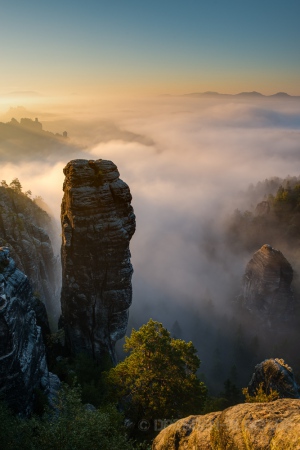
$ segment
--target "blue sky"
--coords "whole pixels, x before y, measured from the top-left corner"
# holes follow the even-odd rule
[[[300,0],[277,1],[195,0],[166,0],[138,1],[134,0],[88,1],[16,1],[1,5],[0,27],[1,49],[1,93],[13,90],[35,90],[47,93],[75,92],[80,93],[104,93],[155,94],[168,93],[172,94],[211,90],[234,93],[244,90],[258,90],[267,94],[282,91],[300,95]]]

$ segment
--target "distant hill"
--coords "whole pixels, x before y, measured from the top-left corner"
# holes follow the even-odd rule
[[[279,92],[270,96],[271,97],[279,97],[286,98],[293,97],[288,94],[284,92]],[[297,96],[296,98],[298,98]]]
[[[256,91],[247,92],[243,92],[236,94],[228,94],[220,93],[212,91],[205,91],[207,92],[199,93],[194,93],[184,94],[185,97],[195,97],[204,98],[208,97],[227,98],[265,98],[270,99],[274,98],[295,99],[300,99],[300,96],[292,96],[284,92],[279,92],[275,94],[269,95],[264,95]]]
[[[231,95],[229,94],[222,94],[217,92],[211,91],[207,91],[203,93],[194,93],[184,94],[185,97],[225,97],[223,96],[227,97]]]
[[[35,157],[49,158],[51,155],[59,152],[70,156],[79,149],[70,143],[65,132],[61,134],[57,133],[55,134],[44,130],[41,122],[36,118],[34,120],[22,117],[19,122],[13,118],[10,122],[4,123],[0,122],[0,161],[5,161],[18,162],[21,156],[23,160],[37,159]]]
[[[250,92],[242,92],[235,95],[235,96],[240,97],[264,97],[264,95],[258,92],[254,91]]]

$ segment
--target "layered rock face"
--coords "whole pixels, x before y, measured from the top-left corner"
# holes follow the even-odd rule
[[[300,389],[295,380],[292,369],[281,359],[275,359],[268,359],[255,366],[255,370],[248,386],[248,391],[251,396],[254,396],[261,383],[263,384],[264,391],[269,394],[271,389],[278,392],[279,396],[282,398],[291,398],[300,399]]]
[[[34,392],[37,388],[47,391],[49,383],[49,377],[41,328],[37,323],[37,316],[35,310],[35,302],[28,279],[21,271],[17,269],[14,260],[10,257],[8,248],[0,247],[0,393],[13,410],[26,415],[31,411],[34,396]],[[42,306],[40,306],[39,314],[42,321],[44,321],[46,312],[41,312]]]
[[[0,187],[0,246],[9,246],[11,253],[11,257],[15,260],[17,267],[29,277],[34,293],[46,306],[49,315],[53,322],[58,319],[59,313],[59,299],[61,280],[60,262],[58,255],[55,256],[52,244],[56,231],[49,215],[24,194],[8,187]]]
[[[282,399],[267,403],[249,403],[237,405],[220,412],[212,413],[202,416],[192,416],[180,420],[161,431],[153,443],[152,450],[226,450],[230,449],[243,450],[249,449],[262,450],[270,449],[283,450],[300,448],[300,400]]]
[[[269,323],[270,326],[279,321],[281,322],[289,320],[294,310],[294,299],[291,287],[293,276],[293,269],[281,252],[273,248],[269,245],[265,244],[255,253],[250,261],[247,265],[243,281],[243,287],[242,302],[244,307],[257,318],[265,323]]]
[[[125,335],[128,321],[128,309],[132,300],[132,291],[131,280],[133,271],[130,259],[129,242],[135,230],[135,217],[131,203],[131,195],[127,184],[120,180],[117,168],[111,161],[100,160],[92,161],[78,159],[69,162],[64,169],[65,179],[61,214],[62,230],[62,284],[61,305],[67,345],[72,354],[83,352],[90,354],[95,360],[101,360],[105,354],[109,354],[112,360],[115,361],[114,343]]]

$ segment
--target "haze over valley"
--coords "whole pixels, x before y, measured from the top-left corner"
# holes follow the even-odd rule
[[[15,136],[1,140],[1,154],[3,173],[7,182],[18,177],[24,189],[42,197],[52,212],[54,218],[59,222],[60,206],[62,196],[63,168],[70,159],[78,158],[93,159],[109,159],[116,163],[123,179],[130,186],[137,220],[137,230],[131,244],[132,261],[134,269],[133,284],[133,304],[130,311],[130,326],[139,327],[150,317],[161,322],[170,329],[178,320],[183,338],[195,340],[195,327],[192,323],[195,315],[203,317],[206,302],[211,299],[216,313],[232,315],[232,304],[240,292],[243,274],[253,252],[241,247],[238,252],[229,245],[226,233],[231,216],[237,208],[242,211],[251,210],[270,193],[265,185],[255,188],[259,182],[273,178],[298,177],[300,120],[300,102],[288,99],[259,99],[251,97],[247,99],[166,97],[122,104],[106,113],[99,105],[87,111],[82,104],[81,112],[72,117],[68,111],[52,112],[45,121],[41,121],[43,129],[38,135],[30,130],[22,147]],[[38,111],[37,105],[27,105],[26,108],[12,108],[8,113],[20,120],[22,116],[31,118],[47,116],[47,110]],[[285,255],[296,270],[299,262],[285,246]],[[66,139],[55,137],[65,131],[69,134]],[[264,244],[275,244],[261,241],[254,251]],[[212,319],[208,316],[203,319],[209,323]],[[3,113],[4,120],[8,119],[7,113]],[[278,180],[274,191],[280,186]]]

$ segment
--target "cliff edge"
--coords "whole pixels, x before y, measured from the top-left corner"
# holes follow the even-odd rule
[[[41,314],[41,309],[44,305],[40,304],[39,311],[35,311],[36,305],[27,276],[17,269],[14,261],[10,256],[8,248],[0,247],[0,395],[14,411],[26,415],[32,411],[33,403],[36,389],[40,389],[47,393],[49,386],[49,376],[41,328],[37,323]],[[46,311],[44,307],[43,314],[45,321]]]
[[[55,329],[59,314],[60,263],[58,256],[54,255],[53,243],[56,232],[54,224],[49,215],[27,196],[19,190],[14,189],[6,185],[6,187],[0,185],[0,246],[7,247],[10,249],[10,254],[19,270],[29,277],[32,288],[36,296],[45,304],[51,323]]]

